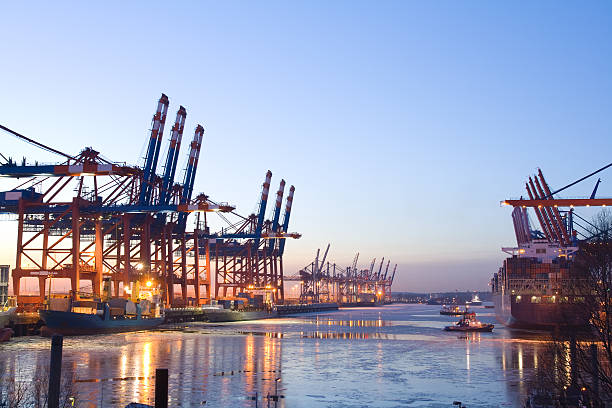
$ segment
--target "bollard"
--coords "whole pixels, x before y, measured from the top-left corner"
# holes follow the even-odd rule
[[[52,339],[50,365],[48,392],[48,408],[59,408],[60,387],[61,379],[62,350],[63,346],[63,336],[59,335],[53,335]]]
[[[155,408],[168,408],[168,369],[156,369],[155,380]]]

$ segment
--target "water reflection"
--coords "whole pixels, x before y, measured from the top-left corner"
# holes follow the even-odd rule
[[[311,319],[311,323],[318,325],[336,326],[359,327],[384,327],[393,325],[391,321],[382,320],[382,317],[375,320],[365,320],[361,319],[355,320],[339,320],[332,318],[319,317]]]
[[[360,340],[375,339],[396,339],[396,336],[392,334],[380,333],[358,332],[329,332],[318,331],[314,332],[301,332],[300,335],[302,338],[325,339],[356,339]]]
[[[417,305],[401,305],[301,317],[216,325],[195,323],[180,329],[64,339],[64,373],[74,373],[79,391],[80,406],[124,406],[131,402],[153,403],[155,368],[168,368],[171,406],[182,407],[203,405],[215,406],[255,407],[254,400],[247,399],[257,394],[260,406],[267,406],[267,396],[278,393],[286,397],[279,400],[277,407],[440,406],[460,400],[469,407],[519,406],[537,380],[538,372],[551,361],[559,367],[567,363],[568,354],[547,356],[547,339],[536,333],[513,332],[497,326],[493,333],[450,334],[440,330],[450,319],[435,314],[436,307]],[[0,347],[0,370],[21,379],[32,378],[35,372],[47,370],[50,340],[38,338],[20,338]],[[483,322],[494,317],[484,315]]]

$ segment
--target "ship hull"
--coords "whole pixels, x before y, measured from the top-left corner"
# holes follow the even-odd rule
[[[363,307],[376,307],[384,305],[384,302],[372,302],[365,301],[361,302],[355,302],[339,303],[339,307],[342,308]]]
[[[253,320],[266,319],[278,317],[278,313],[274,311],[275,312],[259,311],[237,311],[226,309],[219,309],[217,310],[206,310],[205,314],[209,322],[227,322],[240,321]]]
[[[38,313],[50,332],[68,336],[126,332],[153,329],[163,323],[163,318],[119,319],[103,320],[99,315],[58,311],[42,310]]]
[[[454,326],[447,326],[443,329],[446,331],[457,332],[492,332],[494,325],[490,324],[492,325],[485,325],[481,327],[475,328],[476,327],[471,327],[467,328]]]
[[[497,321],[510,328],[519,329],[524,329],[543,330],[550,331],[559,328],[568,328],[583,329],[587,327],[588,320],[583,316],[581,307],[577,304],[543,303],[531,303],[527,301],[517,302],[515,295],[494,293],[495,311]]]

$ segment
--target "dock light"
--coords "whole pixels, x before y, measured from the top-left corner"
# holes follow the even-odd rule
[[[149,287],[151,287],[153,284],[153,282],[149,280],[146,282],[146,286]]]

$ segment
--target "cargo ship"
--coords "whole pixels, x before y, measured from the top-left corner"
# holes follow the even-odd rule
[[[515,248],[503,248],[511,257],[505,259],[503,265],[493,277],[491,281],[496,317],[499,322],[510,328],[523,329],[550,330],[563,327],[584,328],[588,322],[582,303],[585,299],[576,292],[577,277],[572,267],[574,254],[579,248],[563,246],[544,240],[532,240],[531,242],[522,244]]]
[[[154,328],[162,324],[165,320],[160,314],[159,310],[146,300],[138,302],[133,302],[127,299],[119,298],[102,301],[86,300],[76,301],[66,298],[64,299],[51,299],[47,309],[39,311],[40,318],[44,322],[46,327],[41,332],[46,335],[59,334],[67,336],[78,335],[86,335],[146,330]]]

